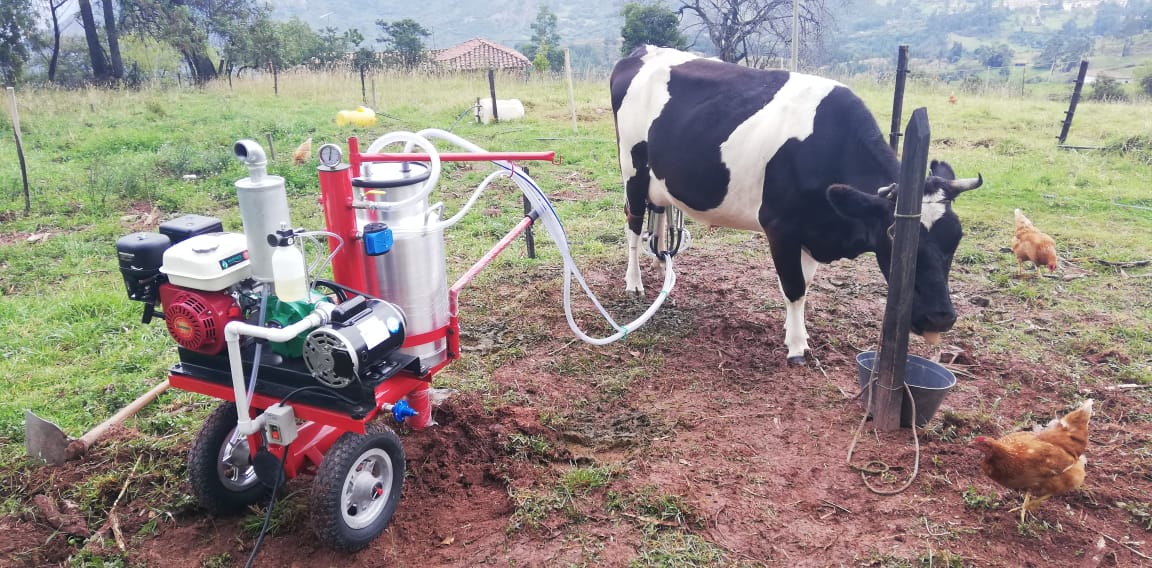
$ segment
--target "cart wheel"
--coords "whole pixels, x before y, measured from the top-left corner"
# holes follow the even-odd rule
[[[259,481],[250,459],[248,439],[237,434],[237,411],[234,402],[222,402],[209,416],[198,432],[190,447],[187,465],[193,492],[199,504],[214,514],[231,514],[245,510],[248,506],[266,498],[271,490]]]
[[[325,545],[336,550],[352,552],[365,548],[386,529],[398,505],[406,466],[404,451],[398,436],[385,425],[370,424],[366,435],[345,433],[336,440],[324,456],[313,483],[310,500],[314,531]]]

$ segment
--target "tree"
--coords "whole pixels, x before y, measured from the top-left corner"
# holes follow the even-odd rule
[[[1127,5],[1124,19],[1121,25],[1121,33],[1128,36],[1137,35],[1141,33],[1152,29],[1152,1],[1146,0],[1130,0]]]
[[[1061,30],[1052,34],[1041,53],[1036,59],[1036,65],[1051,68],[1056,68],[1066,72],[1071,69],[1092,49],[1093,41],[1084,31],[1077,29],[1074,21],[1067,21]]]
[[[637,47],[647,44],[682,49],[687,46],[687,41],[679,29],[679,19],[676,13],[662,6],[654,5],[642,5],[632,2],[623,7],[624,25],[621,31],[623,42],[621,49],[621,54],[626,56]]]
[[[218,77],[219,71],[212,57],[228,46],[246,41],[241,36],[270,9],[265,3],[247,0],[121,0],[121,33],[141,33],[172,46],[179,52],[196,83],[203,83]]]
[[[535,20],[530,27],[533,33],[528,44],[518,45],[518,50],[531,60],[535,60],[539,53],[543,53],[548,62],[548,69],[564,69],[564,55],[563,50],[559,48],[561,38],[557,30],[557,16],[545,5],[541,5],[539,9]]]
[[[366,47],[359,47],[364,38],[357,28],[347,31],[346,36],[351,46],[357,48],[353,55],[353,66],[358,70],[361,82],[362,92],[362,99],[367,105],[366,82],[366,74],[370,71],[379,68],[381,64],[374,51]]]
[[[1007,73],[1007,68],[1011,67],[1014,55],[1014,51],[1006,44],[1001,44],[994,46],[981,46],[973,51],[973,56],[980,61],[983,66],[991,68],[1001,69],[1003,73]]]
[[[287,65],[284,46],[278,24],[265,16],[250,23],[243,34],[236,34],[229,45],[223,51],[231,74],[234,68],[238,76],[245,69],[266,70],[272,74],[274,93],[278,93],[278,75],[280,70]]]
[[[112,0],[102,0],[105,32],[108,43],[109,51],[110,69],[112,77],[118,81],[123,80],[124,76],[124,71],[119,43],[119,35],[117,30],[116,19]]]
[[[687,27],[695,28],[707,36],[722,61],[739,62],[751,56],[768,57],[779,54],[782,49],[791,45],[794,0],[681,0],[678,13],[682,15],[689,14],[697,21]],[[799,38],[811,48],[821,43],[824,29],[832,23],[832,17],[823,0],[806,0],[797,5],[800,28]]]
[[[363,37],[357,29],[348,30],[341,33],[335,27],[326,27],[319,32],[315,49],[311,55],[312,65],[322,67],[337,65],[344,60],[351,47],[357,46],[363,41]]]
[[[964,51],[963,45],[959,42],[953,42],[953,43],[946,56],[949,63],[956,63],[963,57]]]
[[[542,49],[543,50],[538,50],[535,56],[532,60],[532,64],[534,69],[541,73],[546,73],[550,68],[550,64],[546,54],[546,50]]]
[[[11,84],[17,83],[21,79],[25,65],[29,57],[28,40],[35,27],[32,7],[29,0],[5,0],[0,3],[0,76],[4,83]]]
[[[52,36],[53,40],[48,72],[48,82],[55,82],[57,67],[59,59],[61,47],[61,33],[58,10],[64,6],[69,0],[48,0],[48,6],[52,23]]]
[[[427,52],[422,39],[432,34],[412,18],[389,23],[383,20],[377,20],[376,24],[384,35],[377,38],[377,42],[382,43],[392,54],[402,68],[409,69],[415,68],[427,58]]]
[[[1110,2],[1102,2],[1096,9],[1095,17],[1092,26],[1093,33],[1096,35],[1112,35],[1121,30],[1121,25],[1124,19],[1124,8],[1117,4]]]
[[[90,0],[78,0],[78,4],[84,29],[94,78],[97,83],[107,83],[112,77],[112,70],[104,53],[102,44],[100,42],[93,11]]]

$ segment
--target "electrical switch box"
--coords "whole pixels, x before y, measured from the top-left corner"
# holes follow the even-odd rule
[[[265,410],[264,415],[265,419],[264,426],[265,437],[269,444],[282,445],[288,445],[297,438],[297,427],[294,412],[291,406],[276,404]]]

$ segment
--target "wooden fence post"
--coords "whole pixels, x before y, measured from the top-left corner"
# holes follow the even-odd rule
[[[1064,144],[1068,134],[1081,93],[1082,88],[1085,80],[1088,64],[1088,60],[1082,60],[1072,96],[1069,108],[1066,112],[1066,117],[1062,124],[1062,128],[1058,138],[1058,144]]]
[[[900,428],[901,408],[904,394],[904,381],[914,284],[924,182],[926,178],[930,131],[926,108],[920,107],[913,112],[905,132],[898,189],[887,297],[880,350],[876,361],[877,383],[872,390],[875,402],[874,423],[877,429],[889,431]]]
[[[496,95],[494,79],[494,69],[490,67],[488,71],[488,78],[490,90],[491,101],[493,120],[494,123],[499,123],[499,120]]]
[[[22,176],[25,205],[24,212],[25,216],[30,215],[30,193],[26,162],[22,146],[22,137],[17,102],[13,87],[7,87],[8,104],[13,130],[19,163]]]
[[[908,45],[900,45],[898,49],[898,56],[895,88],[893,100],[893,104],[892,119],[890,133],[890,146],[894,151],[898,151],[898,142],[901,135],[900,130],[902,119],[902,104],[904,95],[908,61]]]
[[[577,117],[574,97],[572,73],[570,55],[570,49],[565,48],[564,53],[565,71],[567,79],[572,120],[573,132],[577,134]]]

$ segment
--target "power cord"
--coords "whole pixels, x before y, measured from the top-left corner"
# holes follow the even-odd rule
[[[277,476],[272,488],[272,493],[261,528],[244,568],[251,568],[266,535],[279,490],[284,481],[284,463],[289,451],[291,444],[285,444],[283,453],[283,457],[278,460]],[[294,395],[304,391],[315,391],[332,398],[342,400],[351,404],[357,403],[349,398],[317,385],[308,385],[292,390],[280,400],[280,405],[286,404]]]
[[[280,459],[275,483],[273,485],[271,498],[268,506],[266,510],[266,514],[259,533],[244,568],[251,568],[261,546],[267,531],[276,501],[278,492],[284,480],[284,458]],[[290,444],[284,446],[284,456],[287,456]]]

